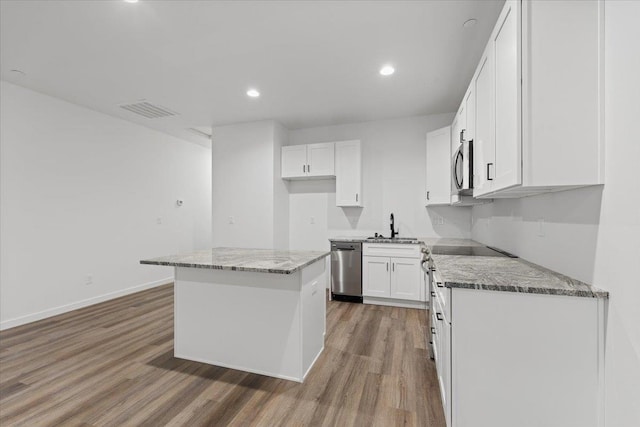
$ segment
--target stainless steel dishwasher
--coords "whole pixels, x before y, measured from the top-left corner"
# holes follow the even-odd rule
[[[362,244],[353,242],[341,242],[331,241],[331,291],[332,299],[343,301],[358,302],[362,303]]]

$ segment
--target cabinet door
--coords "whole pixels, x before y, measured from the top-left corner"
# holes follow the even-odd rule
[[[384,297],[390,297],[390,283],[391,267],[390,258],[384,257],[363,257],[363,296]]]
[[[494,113],[495,104],[494,97],[494,72],[492,47],[490,43],[487,51],[481,61],[481,65],[475,79],[475,93],[476,105],[475,114],[476,118],[475,127],[474,156],[474,177],[478,178],[474,183],[474,196],[479,196],[492,191],[492,183],[495,173],[495,151],[494,128],[495,124]]]
[[[518,65],[519,61],[518,42],[518,18],[517,1],[508,1],[497,24],[498,30],[493,38],[495,61],[495,175],[492,189],[497,190],[520,184],[521,180],[521,144],[519,119],[520,115],[519,90],[520,82]]]
[[[361,180],[361,148],[360,141],[343,141],[335,143],[335,151],[336,193],[336,205],[346,207],[362,207]]]
[[[281,177],[285,178],[302,177],[306,176],[307,153],[307,149],[306,145],[298,145],[296,146],[286,146],[282,147],[281,170]]]
[[[399,299],[420,301],[421,290],[421,274],[420,259],[402,258],[391,258],[391,297]]]
[[[328,176],[335,176],[334,159],[334,143],[317,143],[307,145],[307,173],[309,177]]]
[[[468,142],[475,139],[475,124],[476,120],[475,113],[475,92],[472,83],[468,89],[467,93],[465,97],[465,138]]]
[[[426,206],[433,205],[451,204],[451,155],[450,150],[451,142],[451,127],[450,126],[427,133],[426,144]]]

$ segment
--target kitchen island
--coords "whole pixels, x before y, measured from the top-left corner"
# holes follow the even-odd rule
[[[325,259],[330,252],[312,251],[285,251],[261,249],[213,248],[213,249],[144,260],[140,263],[175,267],[174,304],[174,357],[301,382],[324,349],[326,300],[325,293]]]

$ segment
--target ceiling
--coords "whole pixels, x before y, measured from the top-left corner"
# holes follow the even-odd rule
[[[209,142],[185,128],[213,126],[273,118],[291,129],[456,111],[504,1],[298,1],[140,1],[132,5],[121,0],[103,1],[1,1],[1,79],[204,145]],[[118,106],[143,99],[179,113],[172,117],[146,119]],[[397,70],[393,76],[383,77],[377,72],[384,63],[392,63]],[[258,99],[247,98],[245,91],[252,86],[262,92]],[[477,24],[469,29],[462,26],[468,18],[477,18]],[[26,72],[23,77],[11,69]]]

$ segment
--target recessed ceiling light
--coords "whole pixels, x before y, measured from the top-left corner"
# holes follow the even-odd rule
[[[139,1],[137,0],[123,0],[127,3],[136,3]]]
[[[395,71],[394,67],[390,65],[385,65],[380,69],[379,73],[384,76],[388,76],[393,74]]]
[[[473,18],[469,19],[463,23],[463,27],[466,28],[470,28],[474,26],[477,22],[477,20]]]
[[[260,92],[257,90],[252,88],[248,90],[247,89],[246,95],[252,98],[257,98],[260,96]]]
[[[26,74],[24,71],[17,69],[11,69],[10,72],[13,76],[19,77],[23,77],[27,75]]]

